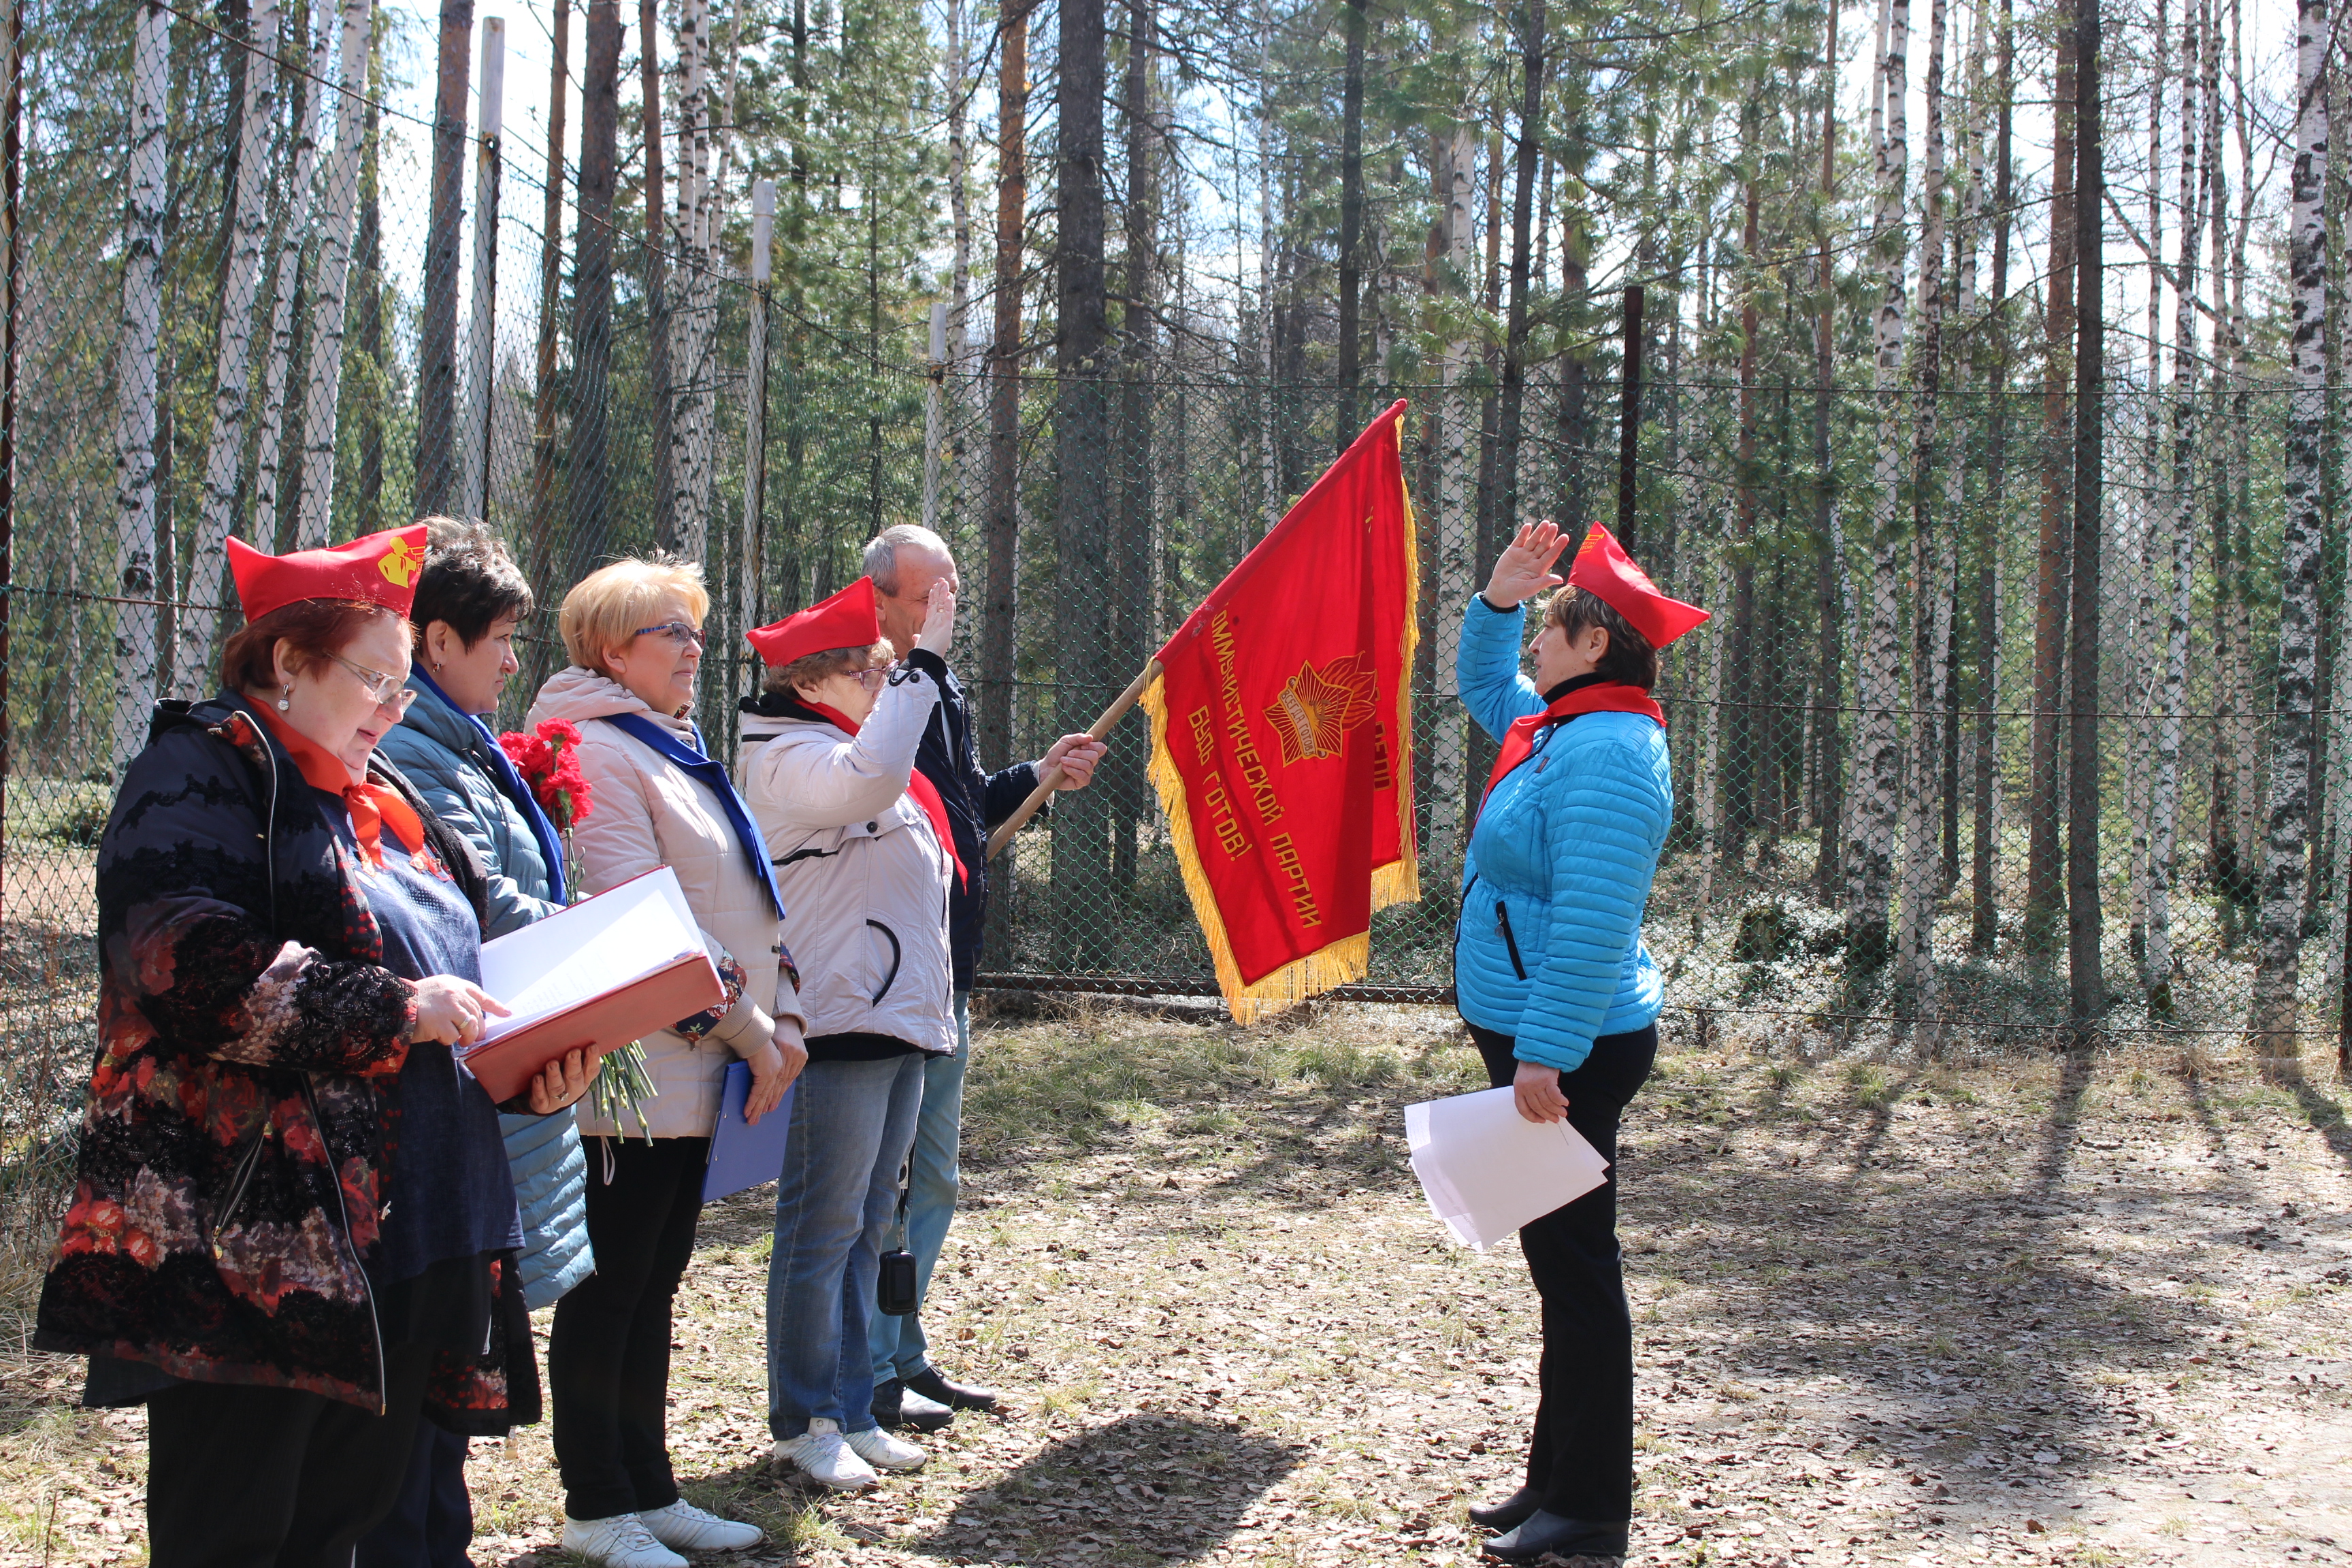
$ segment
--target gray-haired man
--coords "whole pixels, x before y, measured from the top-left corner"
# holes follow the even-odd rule
[[[954,1056],[929,1061],[911,1163],[906,1244],[917,1262],[919,1301],[925,1296],[960,1194],[960,1121],[969,1051],[969,999],[982,942],[987,889],[986,837],[1034,789],[1041,769],[1059,764],[1064,791],[1086,786],[1106,747],[1085,734],[1064,735],[1035,763],[1019,763],[992,774],[982,771],[964,692],[951,671],[917,756],[916,766],[940,791],[967,879],[950,894],[950,930],[958,1043]],[[875,1415],[886,1426],[906,1424],[928,1430],[947,1424],[956,1408],[990,1410],[998,1399],[992,1391],[951,1383],[930,1363],[919,1312],[899,1318],[875,1313],[868,1331],[874,1359]],[[939,534],[919,525],[888,528],[866,545],[863,565],[875,584],[881,631],[902,658],[913,645],[933,582],[943,579],[960,595],[961,584],[953,556]]]

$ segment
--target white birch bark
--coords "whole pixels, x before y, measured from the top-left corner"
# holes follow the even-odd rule
[[[971,429],[979,363],[970,330],[971,230],[969,203],[970,155],[967,114],[967,52],[961,0],[949,0],[947,13],[948,162],[951,248],[948,335],[951,367],[947,381],[953,455],[947,512],[957,524],[971,512],[982,443],[965,438]]]
[[[299,487],[297,542],[303,549],[327,545],[331,535],[338,399],[347,311],[347,292],[360,183],[372,0],[343,0],[339,47],[335,151],[328,177],[314,284],[302,446],[302,472]],[[313,92],[323,92],[322,84],[312,83]]]
[[[2170,572],[2161,681],[2158,701],[2149,804],[2147,918],[2142,971],[2153,1018],[2172,1017],[2170,899],[2174,883],[2188,653],[2191,623],[2196,520],[2194,500],[2198,432],[2200,351],[2196,304],[2200,233],[2215,146],[2209,135],[2199,151],[2199,17],[2192,6],[2184,24],[2179,195],[2182,222],[2175,289],[2175,349],[2169,405],[2170,462],[2162,494]]]
[[[283,225],[276,272],[269,344],[265,366],[263,404],[258,421],[256,460],[254,542],[264,550],[275,548],[284,408],[293,348],[294,315],[304,237],[309,230],[320,107],[325,89],[329,37],[326,16],[320,15],[310,50],[307,80],[297,85],[302,100],[293,148],[288,207]]]
[[[159,696],[159,616],[154,603],[158,542],[154,445],[157,426],[158,363],[162,300],[160,265],[166,187],[165,118],[168,86],[169,14],[157,0],[141,0],[135,16],[117,377],[116,592],[126,601],[114,607],[114,702],[111,760],[117,780],[144,743],[151,707]]]
[[[2318,605],[2318,552],[2326,524],[2323,461],[2326,400],[2324,328],[2326,307],[2325,230],[2321,206],[2330,148],[2325,65],[2329,45],[2328,0],[2299,0],[2297,18],[2298,102],[2290,199],[2289,269],[2291,384],[2284,447],[2284,505],[2279,576],[2281,594],[2278,689],[2265,826],[2252,1024],[2259,1051],[2281,1064],[2295,1058],[2300,927],[2307,839]]]
[[[2329,826],[2320,851],[2329,857],[2332,874],[2326,937],[2326,995],[2341,1000],[2347,920],[2352,918],[2352,847],[2347,843],[2347,826],[2352,820],[2352,591],[2337,610],[2336,653],[2329,710],[2331,773],[2327,794]],[[2352,256],[2347,256],[2347,187],[2345,162],[2333,159],[2323,194],[2327,205],[2331,279],[2327,334],[2329,416],[2336,431],[2338,468],[2335,492],[2341,507],[2352,494],[2352,433],[2347,430],[2347,331],[2352,331]],[[2330,126],[2352,123],[2352,69],[2339,64],[2329,71]]]
[[[1919,253],[1918,327],[1913,371],[1920,392],[1915,412],[1914,516],[1910,546],[1914,596],[1908,700],[1911,711],[1906,787],[1902,802],[1904,859],[1897,948],[1897,976],[1913,986],[1913,1009],[1923,1020],[1935,1017],[1937,982],[1932,955],[1933,927],[1941,862],[1939,824],[1943,721],[1942,665],[1936,634],[1940,610],[1949,604],[1941,584],[1942,539],[1953,526],[1952,516],[1935,517],[1930,500],[1940,459],[1943,300],[1944,194],[1943,66],[1948,0],[1931,0],[1926,82],[1922,194],[1924,219]]]
[[[1256,142],[1258,184],[1260,347],[1263,413],[1261,422],[1261,537],[1279,521],[1282,506],[1277,450],[1277,412],[1274,389],[1275,356],[1275,232],[1272,211],[1273,151],[1273,105],[1269,52],[1274,34],[1268,0],[1259,0],[1256,16],[1261,45],[1258,65]]]
[[[1466,717],[1462,709],[1456,664],[1462,619],[1475,588],[1474,419],[1466,411],[1475,405],[1465,382],[1476,351],[1472,342],[1460,335],[1465,281],[1475,276],[1475,131],[1459,123],[1439,140],[1444,279],[1447,336],[1439,362],[1438,445],[1436,647],[1432,664],[1442,702],[1427,742],[1432,746],[1430,856],[1440,864],[1461,851],[1461,829],[1467,815]]]
[[[2164,546],[2158,490],[2164,453],[2161,378],[2162,342],[2163,132],[2169,65],[2169,23],[2166,0],[2157,0],[2153,34],[2155,52],[2148,94],[2147,206],[2147,395],[2141,407],[2144,428],[2143,473],[2147,477],[2131,508],[2139,533],[2118,556],[2137,589],[2125,668],[2126,690],[2134,716],[2129,720],[2125,807],[2132,836],[2129,855],[2129,940],[2132,952],[2144,954],[2151,889],[2152,793],[2157,710],[2161,699],[2162,662],[2154,647],[2165,600],[2158,554]]]
[[[1898,414],[1906,320],[1905,205],[1907,168],[1906,117],[1908,0],[1886,0],[1885,51],[1881,60],[1882,131],[1876,151],[1877,194],[1873,244],[1883,289],[1874,318],[1876,430],[1868,621],[1858,681],[1859,707],[1853,796],[1852,942],[1866,963],[1885,952],[1902,759],[1896,711],[1898,705],[1897,591],[1906,447]]]
[[[268,240],[268,141],[277,105],[275,65],[278,20],[276,0],[257,0],[251,14],[240,112],[236,215],[230,258],[221,298],[213,414],[205,460],[204,490],[184,607],[178,620],[174,666],[176,695],[192,700],[205,695],[214,679],[211,658],[222,615],[209,606],[227,604],[230,591],[225,544],[235,524],[238,475],[243,457],[255,320],[261,307],[259,284]]]
[[[707,514],[698,454],[701,447],[702,381],[707,374],[702,300],[705,260],[702,227],[705,209],[702,183],[709,174],[709,81],[708,77],[709,0],[681,0],[677,32],[680,78],[676,191],[671,226],[671,247],[677,261],[670,339],[672,373],[671,469],[674,515],[681,551],[691,559],[703,560],[708,549]]]
[[[1720,854],[1723,806],[1721,779],[1723,738],[1728,729],[1723,708],[1728,634],[1720,616],[1705,626],[1709,640],[1704,732],[1698,767],[1698,824],[1700,837],[1700,861],[1692,920],[1692,941],[1702,942]],[[1731,590],[1727,552],[1717,545],[1710,590],[1710,603],[1725,604]]]

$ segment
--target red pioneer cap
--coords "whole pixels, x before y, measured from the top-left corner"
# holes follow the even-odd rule
[[[1663,595],[1604,526],[1594,522],[1578,551],[1568,578],[1569,584],[1593,593],[1621,616],[1655,648],[1662,648],[1710,617],[1710,612]]]
[[[428,530],[420,524],[373,533],[339,547],[295,552],[279,557],[267,554],[233,537],[227,541],[228,560],[239,600],[248,623],[287,605],[311,599],[358,601],[379,605],[406,617],[413,604],[416,582],[424,565]]]
[[[779,668],[813,653],[845,647],[869,647],[880,639],[875,588],[870,577],[861,577],[837,593],[777,622],[746,632],[746,639],[767,665]]]

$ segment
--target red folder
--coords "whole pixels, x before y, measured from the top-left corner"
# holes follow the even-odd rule
[[[575,1048],[595,1047],[609,1051],[665,1029],[719,1003],[724,997],[723,984],[706,953],[694,953],[605,995],[581,1004],[471,1049],[463,1060],[495,1101],[501,1102],[527,1090],[530,1079],[550,1063]]]
[[[465,1051],[462,1059],[496,1102],[525,1092],[532,1077],[549,1063],[579,1047],[614,1050],[719,1005],[726,994],[672,870],[663,867],[484,946],[482,962],[484,988],[515,1010],[517,1022]]]

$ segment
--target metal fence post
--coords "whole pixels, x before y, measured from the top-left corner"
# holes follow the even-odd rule
[[[504,20],[488,16],[482,27],[472,267],[466,385],[465,440],[459,508],[467,516],[487,521],[489,515],[491,428],[494,414],[492,391],[495,354],[497,243],[500,193]]]

